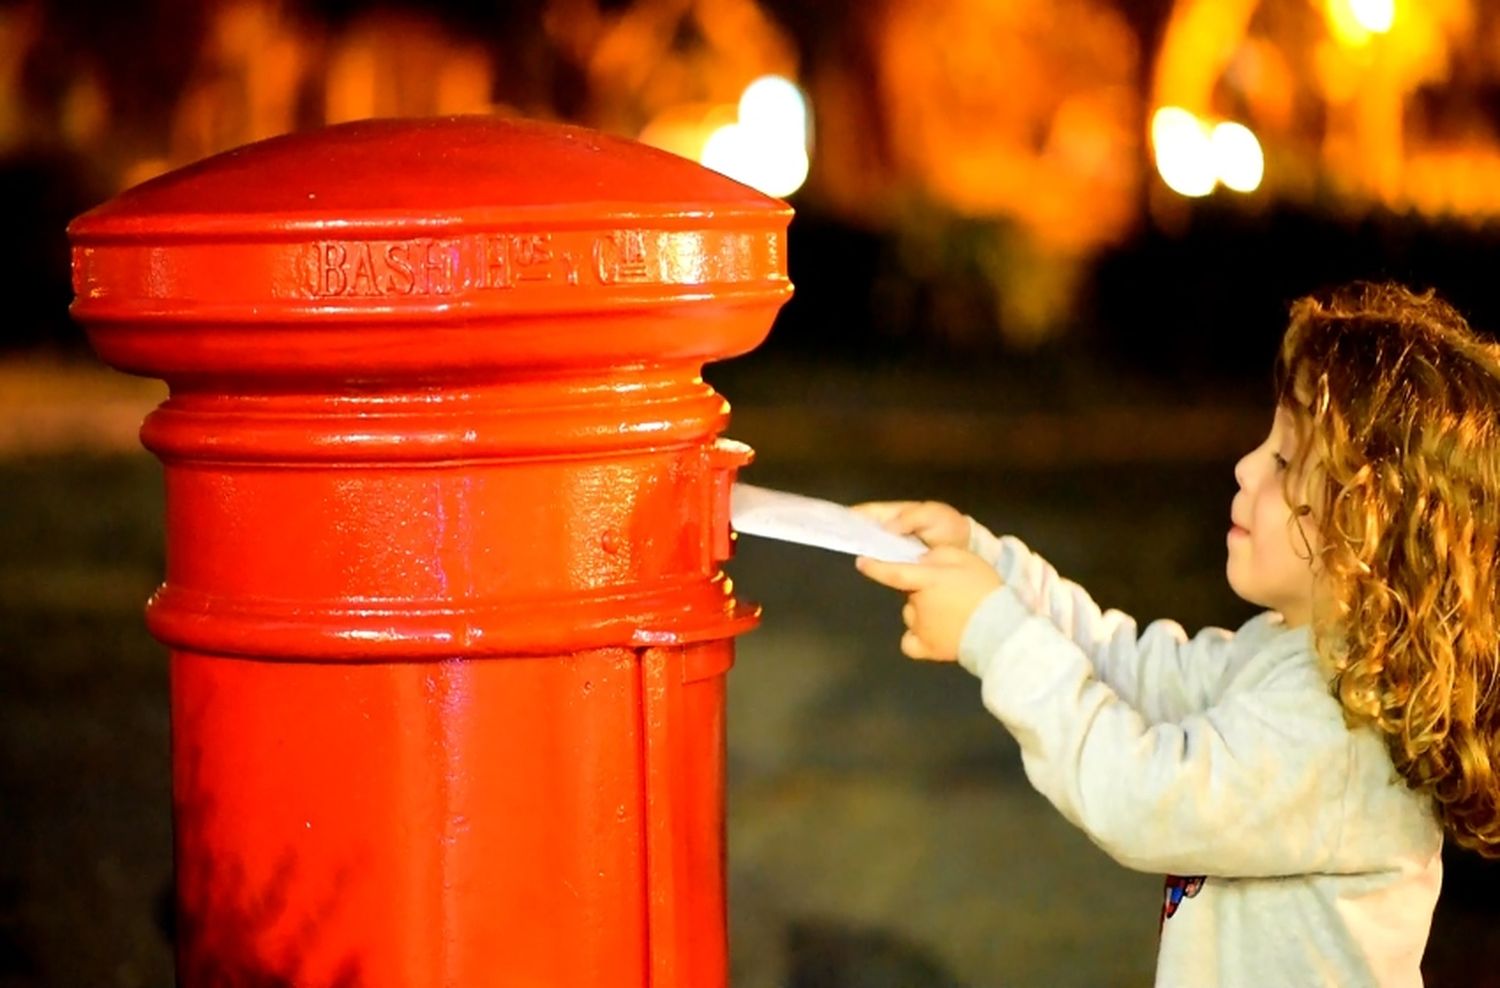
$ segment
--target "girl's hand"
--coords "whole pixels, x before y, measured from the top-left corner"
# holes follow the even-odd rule
[[[952,506],[936,501],[891,501],[887,502],[868,502],[852,506],[853,510],[876,521],[889,530],[901,535],[913,535],[932,548],[947,546],[967,549],[970,537],[970,523],[968,518]]]
[[[869,579],[909,594],[902,612],[906,630],[901,640],[901,651],[910,658],[943,661],[955,661],[964,630],[981,601],[1003,584],[996,571],[976,555],[965,550],[949,546],[934,549],[916,563],[905,564],[884,562],[860,556],[856,561],[856,568]]]

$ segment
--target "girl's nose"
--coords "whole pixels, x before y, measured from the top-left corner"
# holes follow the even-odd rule
[[[1241,488],[1248,486],[1247,473],[1251,455],[1247,454],[1239,459],[1235,465],[1233,470],[1233,474],[1236,481]]]

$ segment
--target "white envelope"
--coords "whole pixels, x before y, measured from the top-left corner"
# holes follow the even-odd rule
[[[892,533],[870,519],[834,502],[736,482],[731,491],[731,525],[739,533],[806,545],[893,562],[914,562],[929,550],[918,538]]]

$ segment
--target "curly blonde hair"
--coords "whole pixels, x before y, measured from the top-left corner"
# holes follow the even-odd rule
[[[1489,857],[1500,857],[1500,538],[1500,347],[1477,336],[1458,312],[1431,293],[1416,294],[1399,285],[1357,283],[1323,296],[1296,302],[1277,362],[1278,401],[1291,411],[1303,438],[1302,456],[1314,465],[1311,496],[1323,590],[1313,623],[1317,651],[1331,669],[1332,687],[1351,724],[1372,724],[1383,734],[1396,768],[1410,786],[1433,796],[1439,817],[1458,842]]]

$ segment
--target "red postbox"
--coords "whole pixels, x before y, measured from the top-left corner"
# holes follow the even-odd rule
[[[673,155],[579,128],[485,118],[360,122],[244,146],[131,189],[72,223],[75,314],[108,364],[169,382],[171,397],[144,422],[142,440],[165,464],[167,577],[146,611],[150,630],[170,648],[179,983],[188,988],[247,985],[556,988],[712,988],[726,984],[723,689],[734,637],[757,621],[718,568],[729,552],[728,487],[750,451],[720,438],[729,407],[700,377],[702,363],[753,349],[791,291],[784,262],[788,207]]]

